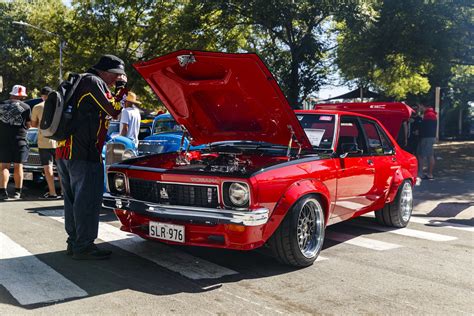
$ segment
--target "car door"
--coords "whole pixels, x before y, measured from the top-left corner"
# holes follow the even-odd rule
[[[397,167],[393,147],[389,145],[389,142],[386,136],[382,134],[382,130],[378,124],[375,121],[363,118],[361,121],[368,146],[368,152],[375,168],[375,184],[372,189],[372,191],[368,193],[368,198],[371,202],[371,209],[377,209],[383,207],[386,195],[387,195],[393,175]]]
[[[366,209],[373,203],[371,194],[374,190],[375,182],[375,170],[374,163],[368,153],[368,149],[362,127],[357,116],[343,115],[340,120],[339,127],[338,140],[336,153],[339,165],[337,185],[336,204],[334,212],[334,216],[343,219],[352,213]],[[344,147],[348,144],[353,144],[357,146],[358,152],[350,153],[344,152]]]

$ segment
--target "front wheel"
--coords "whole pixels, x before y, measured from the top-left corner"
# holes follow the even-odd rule
[[[400,186],[398,191],[396,197],[392,203],[387,203],[384,208],[375,212],[376,220],[381,224],[386,226],[402,228],[407,226],[409,222],[412,213],[413,207],[413,195],[412,186],[409,180],[405,180]]]
[[[321,250],[324,241],[325,225],[325,218],[322,206],[318,198],[314,194],[301,199],[292,207],[279,227],[270,240],[269,244],[277,260],[284,264],[300,267],[305,267],[311,265],[317,258]]]

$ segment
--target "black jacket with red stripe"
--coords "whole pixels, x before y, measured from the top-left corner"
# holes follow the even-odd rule
[[[100,78],[95,70],[91,69],[87,73],[92,74],[86,76],[82,79],[73,96],[72,99],[75,106],[74,119],[78,124],[73,133],[67,140],[58,143],[56,151],[56,159],[81,160],[97,162],[101,162],[101,153],[105,140],[109,123],[110,116],[115,117],[120,113],[121,109],[120,102],[115,100],[105,82]]]

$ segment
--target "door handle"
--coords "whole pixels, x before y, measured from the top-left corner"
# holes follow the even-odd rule
[[[372,159],[368,159],[367,162],[369,165],[373,165],[373,160]]]
[[[396,162],[397,161],[396,157],[392,157],[392,162]]]

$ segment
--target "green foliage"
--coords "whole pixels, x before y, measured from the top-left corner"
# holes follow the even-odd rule
[[[387,0],[378,2],[374,7],[378,12],[378,18],[365,24],[357,24],[341,23],[336,26],[339,33],[338,40],[337,62],[345,79],[354,81],[363,86],[371,86],[396,99],[404,99],[412,95],[432,94],[435,86],[447,86],[453,75],[452,68],[453,64],[473,65],[472,15],[473,11],[472,2],[464,1],[437,1],[409,0],[403,1]]]
[[[23,25],[13,24],[13,21],[21,21],[30,23],[44,29],[55,32],[62,19],[67,19],[67,9],[60,0],[46,0],[44,1],[22,1],[20,7],[13,2],[0,2],[0,22],[2,29],[0,36],[0,53],[3,57],[0,61],[0,75],[3,76],[4,90],[1,94],[2,98],[7,98],[9,90],[14,84],[26,85],[29,96],[34,97],[38,96],[33,92],[37,92],[45,85],[57,86],[59,69],[59,38]]]

